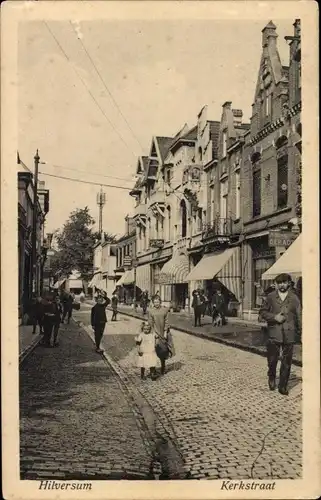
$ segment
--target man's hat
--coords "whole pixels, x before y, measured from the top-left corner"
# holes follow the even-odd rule
[[[292,280],[291,276],[289,274],[285,273],[281,273],[275,278],[275,282],[277,283],[286,282],[291,282]]]

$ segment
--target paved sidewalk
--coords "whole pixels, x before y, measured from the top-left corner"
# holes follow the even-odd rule
[[[117,376],[101,355],[95,352],[94,345],[86,332],[73,323],[62,326],[59,340],[60,346],[56,348],[47,348],[39,346],[30,354],[20,369],[20,469],[21,479],[148,479],[153,456],[153,450],[144,428],[142,417],[135,413]]]
[[[250,324],[247,322],[233,322],[234,318],[227,318],[228,322],[227,325],[220,327],[213,327],[210,316],[202,317],[202,327],[193,327],[194,323],[192,315],[187,313],[169,313],[169,322],[172,327],[178,330],[198,337],[207,339],[261,355],[266,357],[266,337],[262,328],[259,324]],[[121,305],[118,308],[120,313],[125,314],[140,319],[144,318],[140,307],[135,311],[132,307]],[[302,366],[302,345],[298,344],[294,346],[293,364]]]

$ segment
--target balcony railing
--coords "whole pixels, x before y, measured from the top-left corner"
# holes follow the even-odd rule
[[[202,240],[212,239],[217,238],[227,238],[231,236],[232,232],[232,218],[217,218],[210,223],[204,224],[202,230]]]

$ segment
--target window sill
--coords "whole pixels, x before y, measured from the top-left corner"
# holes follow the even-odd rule
[[[244,222],[244,226],[269,218],[268,219],[275,217],[283,213],[286,213],[291,211],[293,209],[290,207],[284,207],[286,208],[275,210],[277,211],[268,214],[256,216],[251,219],[250,221]]]

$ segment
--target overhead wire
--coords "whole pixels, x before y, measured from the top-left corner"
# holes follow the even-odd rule
[[[109,175],[103,174],[101,174],[97,172],[89,172],[85,170],[78,169],[64,166],[60,165],[53,164],[49,162],[45,162],[45,164],[51,165],[52,167],[64,169],[78,172],[101,177],[110,178],[127,182],[133,182],[133,178],[126,178]]]
[[[105,184],[100,182],[96,182],[79,179],[76,179],[64,176],[57,175],[45,173],[46,172],[39,172],[39,174],[47,176],[61,179],[80,183],[89,184],[99,186],[109,187],[112,188],[125,190],[130,191],[133,189],[128,187],[123,186],[119,186],[110,184]]]
[[[120,133],[114,126],[97,100],[86,83],[84,79],[80,75],[80,74],[75,67],[71,62],[71,60],[56,37],[46,21],[43,21],[52,37],[53,37],[56,43],[66,59],[71,65],[74,71],[91,97],[94,102],[110,125],[113,130],[136,159],[137,156],[130,147]]]
[[[75,34],[83,49],[91,63],[104,87],[108,93],[113,102],[126,124],[132,135],[139,145],[143,151],[144,149],[142,145],[131,126],[126,118],[117,102],[102,76],[91,56],[88,50],[82,40],[78,35],[71,20],[69,20],[69,22]]]

